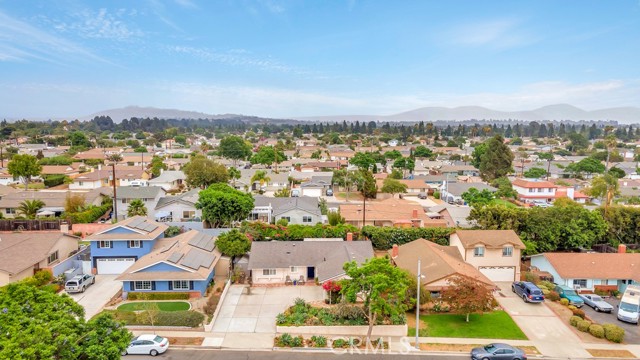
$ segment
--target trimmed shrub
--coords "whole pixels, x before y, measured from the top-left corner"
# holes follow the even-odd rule
[[[44,179],[44,183],[45,187],[53,187],[58,185],[63,184],[68,177],[66,175],[60,174],[56,174],[54,175],[47,175]]]
[[[363,235],[367,238],[371,240],[374,248],[380,250],[386,250],[391,249],[394,244],[401,245],[418,239],[423,238],[444,246],[449,245],[449,237],[453,230],[452,228],[427,227],[428,228],[403,228],[385,227],[365,226],[362,231]]]
[[[560,301],[561,304],[565,306],[568,306],[569,304],[569,300],[565,298],[561,298]]]
[[[323,336],[312,336],[311,339],[311,343],[313,347],[327,347],[327,338]]]
[[[604,328],[600,325],[598,324],[593,324],[589,327],[588,331],[591,335],[597,338],[604,338],[605,334]]]
[[[129,292],[127,298],[129,300],[188,300],[190,296],[189,293],[173,292],[149,292],[151,293],[143,292]]]
[[[99,218],[109,211],[110,211],[112,207],[111,203],[99,206],[94,206],[82,212],[74,213],[66,213],[62,216],[65,217],[73,224],[78,223],[90,223],[94,222]]]
[[[576,327],[579,321],[583,320],[583,319],[577,316],[572,316],[569,320],[570,325]]]
[[[560,297],[558,293],[554,291],[550,291],[547,295],[547,299],[551,301],[557,301],[561,298]]]
[[[568,305],[568,309],[573,311],[574,310],[578,308],[573,305]]]
[[[540,281],[538,285],[539,287],[541,286],[546,288],[550,290],[551,290],[555,289],[555,285],[549,281],[543,280],[544,281]]]
[[[572,312],[574,316],[577,316],[583,319],[584,319],[586,315],[584,311],[576,308],[577,309],[573,309]]]
[[[545,288],[540,290],[542,291],[544,296],[547,297],[549,294],[550,292],[551,291]]]
[[[577,324],[577,329],[583,332],[587,332],[592,324],[590,321],[586,320],[579,320]]]
[[[603,327],[605,334],[605,338],[610,341],[617,343],[619,343],[623,341],[624,337],[624,329],[616,325],[612,324],[604,324]]]

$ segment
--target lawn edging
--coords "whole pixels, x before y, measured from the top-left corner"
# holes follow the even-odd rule
[[[188,311],[193,309],[192,304],[187,300],[128,300],[118,304],[115,308],[115,310],[122,311],[143,311],[145,310],[133,310],[119,309],[123,306],[128,304],[145,303],[186,303],[189,307],[185,310],[168,310],[171,311]],[[159,310],[162,311],[169,311],[167,310]]]
[[[221,294],[217,305],[213,315],[210,323],[204,325],[204,330],[208,332],[212,331],[215,321],[219,312],[221,308],[231,283],[231,279],[228,279]]]

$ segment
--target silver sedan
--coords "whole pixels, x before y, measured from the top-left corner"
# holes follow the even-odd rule
[[[585,304],[593,308],[596,312],[600,312],[600,311],[609,313],[613,311],[613,306],[602,299],[600,296],[591,294],[580,294],[579,296],[583,299]]]

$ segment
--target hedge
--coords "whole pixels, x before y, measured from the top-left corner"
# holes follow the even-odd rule
[[[612,324],[604,324],[602,326],[604,330],[606,339],[613,342],[620,343],[623,341],[625,332],[624,329],[616,325]]]
[[[205,317],[202,313],[192,310],[186,311],[177,311],[167,312],[159,311],[153,322],[153,326],[173,326],[196,327],[200,326],[203,322]],[[117,321],[124,321],[126,325],[137,325],[150,326],[151,322],[148,316],[144,316],[135,312],[130,311],[110,310],[104,310],[112,314]]]
[[[127,292],[127,300],[188,300],[190,297],[190,293],[180,292]]]
[[[66,213],[62,216],[67,218],[72,224],[77,223],[91,223],[95,221],[102,216],[112,208],[112,206],[110,203],[99,206],[94,206],[82,212],[72,213]]]
[[[65,179],[69,178],[65,175],[61,174],[57,174],[53,175],[49,175],[44,178],[44,183],[45,187],[52,187],[63,184],[65,180]]]
[[[362,231],[364,236],[372,241],[372,244],[375,249],[382,250],[390,249],[395,244],[400,245],[422,238],[429,240],[441,245],[449,246],[449,237],[456,229],[435,227],[425,228],[405,228],[383,227],[365,226]]]
[[[347,233],[353,233],[353,238],[356,239],[360,237],[360,230],[354,226],[346,224],[340,224],[335,226],[318,224],[314,225],[293,225],[285,226],[268,224],[263,222],[244,222],[240,230],[248,236],[252,241],[278,240],[283,241],[300,241],[306,238],[341,238],[345,239]]]

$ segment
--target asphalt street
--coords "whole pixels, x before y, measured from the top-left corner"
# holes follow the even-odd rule
[[[617,325],[621,327],[625,330],[625,335],[624,342],[628,344],[640,344],[640,326],[620,321],[617,318],[617,305],[619,305],[620,300],[613,298],[608,298],[604,300],[613,306],[614,310],[610,313],[597,312],[587,305],[583,306],[582,310],[584,310],[587,316],[599,324],[604,324],[609,323]]]

